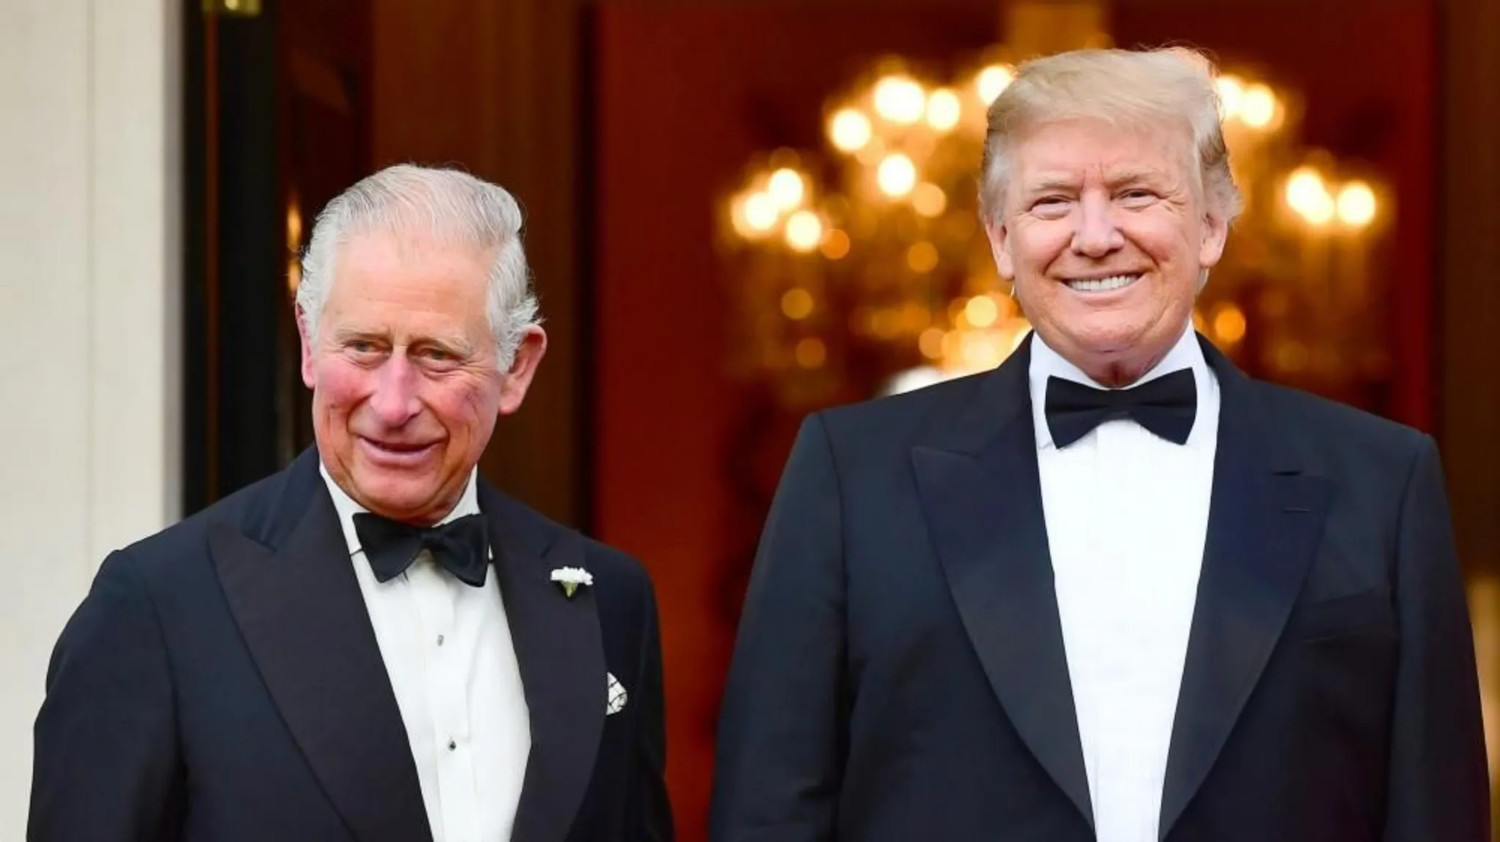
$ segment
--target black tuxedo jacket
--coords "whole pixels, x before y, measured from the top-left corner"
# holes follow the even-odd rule
[[[315,452],[309,450],[285,471],[243,490],[169,529],[110,556],[59,640],[49,669],[46,698],[35,726],[35,762],[28,838],[34,842],[123,842],[131,840],[414,842],[431,838],[407,736]],[[635,560],[543,518],[481,480],[478,491],[530,712],[532,743],[514,828],[516,842],[604,842],[671,839],[672,832],[664,784],[664,729],[656,608],[650,582]],[[548,577],[559,566],[587,568],[595,581],[568,600]],[[606,671],[623,683],[630,697],[622,712],[606,717]]]
[[[716,842],[795,842],[799,840],[1053,842],[1094,839],[1093,817],[1053,584],[1028,388],[1029,344],[994,372],[810,417],[799,435],[768,520],[747,597],[722,713],[710,837]],[[1246,378],[1203,342],[1223,391],[1207,540],[1164,783],[1160,836],[1174,842],[1482,842],[1488,839],[1488,788],[1472,640],[1435,447],[1419,433],[1330,402]]]

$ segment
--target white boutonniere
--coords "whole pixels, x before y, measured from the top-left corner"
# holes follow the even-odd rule
[[[593,577],[588,571],[581,568],[562,567],[551,571],[550,580],[559,584],[567,598],[572,599],[580,586],[591,586],[593,582]]]

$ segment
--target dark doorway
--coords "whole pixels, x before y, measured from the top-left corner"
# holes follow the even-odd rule
[[[297,256],[311,227],[311,216],[331,197],[369,170],[370,8],[367,2],[320,0],[283,3],[267,0],[250,14],[214,11],[211,4],[187,3],[185,96],[186,274],[184,310],[185,511],[194,511],[246,484],[277,470],[311,442],[308,399],[298,373],[299,351],[292,306]]]

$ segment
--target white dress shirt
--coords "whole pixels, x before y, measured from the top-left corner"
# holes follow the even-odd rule
[[[437,564],[425,549],[405,572],[382,584],[376,580],[353,525],[353,514],[364,511],[322,470],[337,510],[360,587],[407,733],[434,842],[503,842],[510,838],[530,749],[529,713],[497,576],[490,570],[482,587],[470,587]],[[442,522],[478,512],[475,472],[456,507]]]
[[[1192,369],[1197,391],[1197,415],[1187,442],[1181,446],[1162,439],[1130,420],[1110,420],[1063,449],[1055,446],[1045,418],[1045,389],[1050,375],[1102,388],[1034,335],[1029,374],[1044,512],[1068,667],[1099,842],[1157,842],[1164,776],[1206,537],[1220,406],[1219,386],[1189,325],[1175,347],[1139,383],[1185,368]]]

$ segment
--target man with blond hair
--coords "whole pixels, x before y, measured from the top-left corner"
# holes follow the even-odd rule
[[[1247,378],[1192,329],[1193,301],[1221,254],[1240,200],[1230,174],[1210,67],[1192,52],[1095,50],[1031,61],[990,108],[981,207],[994,256],[1035,330],[998,370],[884,400],[814,414],[803,425],[769,515],[748,593],[723,708],[710,833],[714,842],[1001,840],[1008,842],[1480,842],[1489,838],[1487,775],[1472,641],[1436,450],[1428,436],[1346,407]]]
[[[518,411],[547,346],[521,242],[521,211],[509,192],[459,171],[401,165],[363,179],[328,204],[315,224],[296,298],[304,383],[311,389],[315,444],[286,468],[177,525],[109,555],[56,647],[37,724],[29,841],[48,842],[646,842],[673,838],[665,788],[662,682],[656,606],[650,581],[636,560],[551,521],[490,485],[476,467],[500,416]]]

